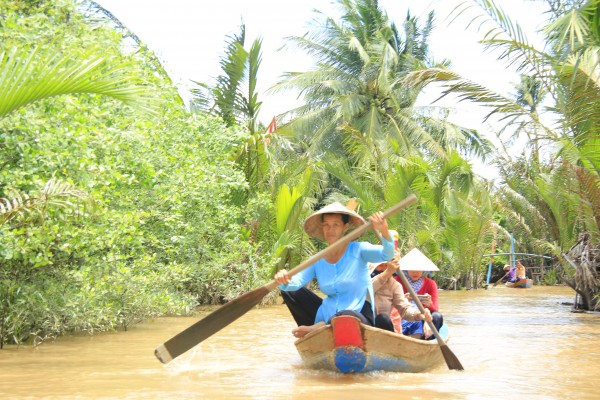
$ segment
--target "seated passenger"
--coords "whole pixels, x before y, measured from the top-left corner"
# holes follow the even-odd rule
[[[402,325],[394,323],[392,316],[393,309],[396,309],[402,321],[432,321],[432,317],[429,310],[425,308],[425,314],[421,314],[419,310],[411,306],[411,304],[405,296],[402,285],[391,276],[399,270],[399,254],[387,263],[381,263],[376,266],[371,275],[372,277],[373,289],[375,293],[376,317],[376,327],[394,332],[402,333]]]
[[[414,248],[400,261],[401,269],[400,273],[404,273],[414,292],[418,295],[423,307],[431,312],[432,320],[433,324],[438,331],[443,324],[443,315],[439,312],[438,301],[438,288],[436,282],[423,274],[424,271],[440,271],[433,262],[422,253],[418,249]],[[431,339],[435,338],[428,324],[418,321],[414,322],[403,320],[402,322],[403,334],[418,338]],[[403,286],[405,295],[409,301],[413,303],[413,307],[418,308],[407,289]],[[400,277],[394,278],[402,284]]]
[[[504,267],[505,274],[501,279],[502,283],[511,282],[515,282],[516,278],[516,268],[512,267],[508,264],[507,263]]]

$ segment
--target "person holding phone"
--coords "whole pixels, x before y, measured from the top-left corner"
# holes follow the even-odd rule
[[[392,277],[399,269],[399,252],[395,257],[390,261],[378,264],[374,264],[374,268],[371,274],[373,287],[375,294],[376,316],[376,327],[394,332],[402,333],[402,328],[401,321],[427,321],[432,322],[432,316],[429,310],[425,309],[424,315],[407,300],[404,293],[403,286]],[[398,318],[393,318],[396,314]]]
[[[438,332],[443,324],[443,315],[439,312],[438,299],[438,288],[436,282],[432,279],[424,275],[424,272],[435,271],[440,271],[432,261],[417,249],[413,248],[400,262],[401,273],[404,273],[409,283],[419,298],[424,308],[430,310],[433,324]],[[434,335],[429,326],[421,321],[412,322],[403,320],[402,323],[403,334],[418,338],[433,339]],[[403,286],[406,298],[416,306],[407,288]],[[393,277],[402,284],[400,277]]]

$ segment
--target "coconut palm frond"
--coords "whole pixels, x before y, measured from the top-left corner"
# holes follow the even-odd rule
[[[436,101],[446,96],[453,94],[457,96],[460,101],[472,101],[480,103],[494,110],[486,116],[486,120],[494,113],[523,114],[527,112],[513,101],[499,94],[463,77],[454,71],[440,67],[433,67],[411,72],[404,78],[404,84],[411,86],[424,85],[435,82],[441,83],[443,88],[442,93]]]
[[[51,178],[43,187],[40,192],[40,197],[48,201],[52,201],[52,199],[58,198],[73,197],[81,199],[88,197],[86,193],[76,188],[72,183],[68,182],[61,181],[55,178]]]
[[[585,224],[589,227],[587,229],[591,231],[595,231],[596,235],[600,234],[600,175],[585,168],[573,166],[575,170],[575,174],[578,180],[582,199],[585,199],[589,204],[589,213],[593,222],[595,223],[595,226],[590,226],[590,224]]]
[[[71,183],[52,178],[41,188],[38,194],[34,196],[14,191],[10,198],[0,198],[0,222],[3,224],[11,220],[18,219],[26,220],[28,215],[32,215],[37,213],[43,217],[46,210],[49,205],[59,206],[65,208],[76,208],[80,205],[71,199],[82,200],[87,199],[87,194],[77,188]]]
[[[554,230],[559,232],[555,239],[560,241],[565,247],[574,242],[576,235],[574,227],[580,218],[579,216],[581,208],[579,196],[575,193],[573,185],[575,181],[573,179],[573,173],[561,167],[552,173],[544,174],[540,175],[534,182],[543,205],[542,211],[545,207],[550,213],[546,218],[548,222],[555,225]],[[569,188],[569,193],[555,190],[558,187]]]
[[[416,149],[424,151],[442,160],[447,158],[447,154],[445,150],[435,138],[425,129],[419,124],[417,119],[409,112],[407,110],[400,111],[393,116],[388,117],[389,126],[388,128],[391,141],[396,143],[402,150],[402,154],[410,154],[414,153]]]
[[[533,193],[527,196],[518,188],[519,191],[508,186],[501,189],[501,194],[505,200],[501,203],[502,211],[510,217],[512,221],[516,223],[524,233],[529,234],[532,232],[531,224],[543,224],[546,217],[542,212],[539,206],[533,203],[529,199],[536,199],[535,189],[531,189]],[[530,186],[534,186],[532,183]]]
[[[468,128],[452,123],[447,118],[448,110],[439,110],[439,108],[428,106],[416,110],[422,115],[421,119],[423,124],[434,140],[447,152],[454,150],[466,155],[473,155],[485,162],[494,150],[494,146],[491,141],[487,139],[476,130]],[[437,111],[443,115],[435,115]]]
[[[573,8],[557,18],[545,27],[544,30],[553,46],[557,54],[566,55],[577,52],[582,48],[586,47],[589,38],[592,31],[590,21],[590,14],[595,14],[596,2],[591,1],[580,8]]]
[[[576,56],[571,56],[566,63],[561,65],[557,71],[557,77],[563,85],[564,94],[567,99],[564,103],[564,107],[563,112],[570,123],[577,128],[577,133],[590,132],[592,137],[598,135],[600,123],[600,82],[600,48],[589,48],[580,55]],[[585,140],[585,137],[579,138]]]
[[[515,65],[518,71],[525,73],[532,73],[539,77],[547,77],[552,71],[545,66],[548,55],[537,50],[534,46],[530,44],[521,26],[512,20],[508,14],[493,0],[474,0],[479,10],[467,3],[463,3],[456,8],[453,13],[455,18],[470,11],[474,11],[475,15],[472,19],[470,24],[477,24],[480,30],[485,30],[481,42],[486,50],[491,51],[497,49],[501,51],[498,59],[506,61],[508,65]]]
[[[376,179],[365,179],[363,172],[355,172],[347,161],[343,160],[336,160],[332,158],[328,158],[323,164],[324,169],[330,174],[340,180],[343,184],[347,192],[353,197],[357,198],[360,204],[362,209],[373,212],[383,208],[382,203],[383,196],[381,190],[381,182]]]
[[[36,207],[35,199],[24,193],[15,192],[11,197],[5,198],[0,198],[0,225],[5,223],[14,218],[23,217],[25,213],[30,212]]]
[[[110,96],[136,108],[154,113],[157,103],[148,88],[133,76],[131,63],[112,56],[98,55],[98,51],[92,49],[82,57],[76,57],[71,54],[62,54],[59,49],[48,47],[21,48],[15,47],[0,53],[0,114],[0,118],[21,107],[39,100],[66,94],[86,93]]]
[[[341,145],[341,140],[337,134],[337,122],[333,115],[330,108],[313,109],[308,106],[303,106],[291,111],[302,115],[295,118],[278,131],[281,134],[287,134],[287,136],[301,152],[308,154],[312,158],[318,159],[328,151],[335,153],[340,151]]]
[[[533,110],[525,106],[514,100],[501,95],[461,76],[453,71],[443,68],[436,67],[413,72],[407,75],[404,82],[408,85],[421,85],[436,82],[442,84],[442,93],[436,101],[447,96],[454,96],[458,98],[458,101],[472,101],[480,104],[485,107],[492,109],[484,118],[484,122],[494,115],[500,115],[502,120],[507,126],[519,123],[523,129],[529,127],[534,128],[540,131],[540,135],[544,134],[549,137],[554,138],[556,135],[551,127],[547,126],[539,119],[539,115]]]
[[[591,177],[596,177],[600,176],[600,136],[590,137],[590,135],[586,135],[586,140],[579,140],[580,144],[575,143],[575,141],[569,138],[563,138],[560,142],[561,147],[558,153],[557,153],[564,162],[570,165],[581,165]]]

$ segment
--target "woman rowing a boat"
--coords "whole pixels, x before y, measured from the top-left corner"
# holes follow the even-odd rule
[[[366,242],[351,242],[322,258],[309,267],[290,278],[286,270],[282,269],[275,274],[274,280],[280,284],[281,294],[298,326],[291,332],[299,338],[316,329],[329,323],[332,317],[339,315],[351,315],[360,319],[363,324],[374,326],[374,305],[367,301],[367,293],[370,299],[374,298],[373,289],[369,272],[369,262],[377,263],[390,260],[394,255],[394,244],[388,230],[388,224],[382,212],[377,212],[370,217],[374,229],[381,232],[381,245],[376,245]],[[326,241],[330,246],[341,238],[347,230],[366,223],[361,216],[339,203],[335,202],[312,214],[304,223],[304,230],[310,236],[316,239]],[[323,299],[304,286],[316,278],[320,291],[326,295]]]

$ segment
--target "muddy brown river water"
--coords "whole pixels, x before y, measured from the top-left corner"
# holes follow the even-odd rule
[[[530,289],[511,289],[498,286],[487,290],[461,291],[441,291],[440,306],[450,330],[449,347],[464,366],[465,371],[450,371],[445,364],[424,373],[373,373],[362,375],[346,375],[305,369],[294,346],[294,339],[290,332],[295,324],[284,305],[257,308],[169,364],[163,365],[153,355],[155,347],[201,318],[160,318],[132,327],[129,331],[87,336],[64,337],[36,348],[9,346],[0,351],[0,399],[300,399],[304,400],[403,399],[600,399],[600,315],[592,313],[572,313],[569,305],[574,299],[574,291],[565,287],[534,287]]]

